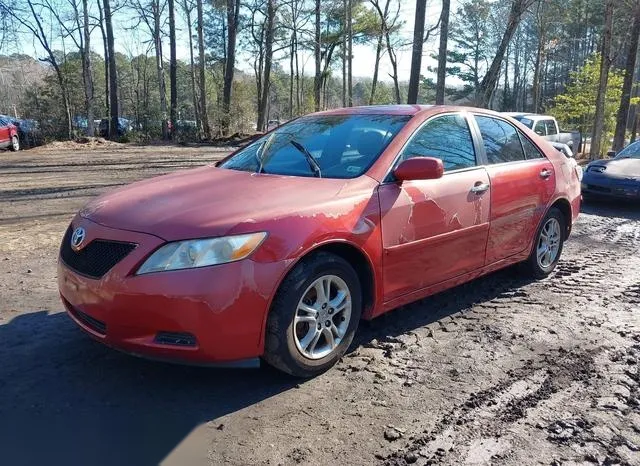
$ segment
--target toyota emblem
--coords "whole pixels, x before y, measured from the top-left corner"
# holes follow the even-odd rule
[[[74,250],[79,250],[83,243],[86,236],[86,232],[84,228],[80,227],[79,227],[74,230],[74,231],[71,238],[71,245]]]

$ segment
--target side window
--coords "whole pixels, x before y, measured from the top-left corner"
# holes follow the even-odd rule
[[[535,125],[534,130],[535,133],[539,135],[544,136],[546,135],[545,126],[545,124],[543,120],[538,120]]]
[[[471,135],[466,119],[461,114],[452,114],[433,118],[418,130],[401,154],[400,161],[414,157],[433,157],[442,159],[445,171],[461,169],[476,166],[475,152]]]
[[[524,149],[525,155],[527,160],[544,158],[544,156],[540,150],[525,136],[522,133],[518,132]]]
[[[547,135],[553,135],[557,134],[556,125],[554,121],[552,120],[545,120],[546,132]]]
[[[492,117],[477,115],[475,117],[480,130],[489,164],[495,164],[526,160],[521,141],[515,128],[509,124],[501,120]]]

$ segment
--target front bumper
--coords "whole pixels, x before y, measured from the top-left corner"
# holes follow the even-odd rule
[[[163,243],[161,239],[151,235],[107,228],[77,216],[72,227],[83,226],[87,233],[87,242],[97,239],[133,242],[139,246],[98,280],[81,275],[62,262],[58,260],[58,284],[61,297],[70,317],[93,338],[119,350],[150,358],[195,364],[218,364],[258,357],[262,354],[264,345],[263,336],[264,325],[272,296],[286,268],[283,262],[260,263],[250,260],[197,269],[155,273],[138,276],[132,275],[147,256]]]
[[[585,173],[581,185],[581,190],[583,195],[587,195],[593,197],[597,197],[613,199],[640,200],[640,183],[633,181],[625,181],[592,175],[588,176]]]

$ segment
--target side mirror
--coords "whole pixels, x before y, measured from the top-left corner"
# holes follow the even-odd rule
[[[395,168],[394,173],[395,178],[399,181],[422,180],[437,179],[442,177],[444,172],[444,167],[441,159],[430,157],[414,157],[403,161]]]
[[[616,152],[612,150],[610,151],[608,151],[606,155],[610,158],[614,158],[616,156]]]
[[[537,135],[544,136],[544,131],[538,130],[535,131],[535,132]]]

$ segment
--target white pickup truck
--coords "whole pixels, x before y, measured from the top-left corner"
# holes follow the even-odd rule
[[[556,119],[552,116],[527,113],[505,112],[504,115],[511,117],[533,130],[537,134],[552,142],[562,143],[567,145],[574,152],[578,151],[580,143],[580,134],[577,132],[561,132]]]

